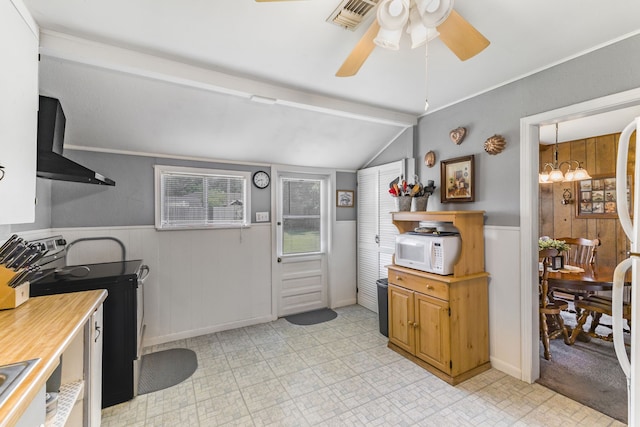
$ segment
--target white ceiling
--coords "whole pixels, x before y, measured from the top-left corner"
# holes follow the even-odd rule
[[[600,1],[592,0],[542,0],[525,2],[509,0],[458,0],[454,8],[491,41],[490,47],[475,57],[462,63],[437,38],[429,43],[428,85],[425,90],[425,53],[423,49],[410,50],[407,43],[397,52],[376,48],[355,78],[336,78],[334,74],[374,17],[354,32],[324,22],[340,1],[316,0],[264,3],[247,0],[184,1],[174,0],[103,1],[91,0],[24,0],[42,30],[40,93],[61,98],[68,122],[66,144],[78,147],[200,157],[224,160],[318,166],[352,170],[362,167],[423,113],[425,91],[433,111],[639,32],[640,2],[633,0]],[[254,103],[248,99],[254,94],[279,100],[273,105]]]

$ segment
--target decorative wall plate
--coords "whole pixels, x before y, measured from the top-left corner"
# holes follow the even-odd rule
[[[463,140],[466,134],[466,128],[462,127],[458,127],[450,132],[450,137],[452,141],[453,142],[457,145],[459,145]]]
[[[432,151],[430,151],[425,154],[424,162],[427,167],[432,167],[435,165],[436,157],[434,152]]]
[[[506,140],[500,135],[493,135],[484,142],[484,149],[488,154],[493,155],[498,154],[504,150],[506,144]]]

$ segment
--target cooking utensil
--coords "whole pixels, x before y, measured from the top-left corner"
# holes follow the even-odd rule
[[[15,270],[21,268],[26,260],[27,260],[29,256],[37,252],[38,248],[34,245],[29,245],[9,262],[6,266]]]
[[[23,278],[27,276],[28,272],[27,268],[26,270],[21,271],[15,275],[13,277],[7,284],[8,286],[13,288],[17,286],[23,282]]]
[[[25,244],[21,243],[17,243],[19,244],[15,245],[14,249],[9,252],[6,257],[2,260],[1,264],[5,265],[8,269],[8,265],[14,260],[14,258],[24,251],[27,248]]]
[[[23,240],[22,238],[18,238],[14,240],[4,249],[4,250],[1,255],[0,264],[3,264],[4,262],[11,253],[15,250],[18,245],[20,245]]]
[[[13,243],[14,240],[18,239],[18,235],[14,234],[0,247],[0,256],[1,258],[4,254],[5,250],[7,250],[9,246]]]
[[[35,265],[37,261],[41,259],[48,251],[44,250],[43,252],[41,248],[38,248],[38,250],[27,258],[19,268],[22,267],[27,267]]]

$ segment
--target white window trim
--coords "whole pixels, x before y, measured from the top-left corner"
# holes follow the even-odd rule
[[[251,172],[247,171],[216,169],[199,168],[164,165],[154,165],[154,197],[155,219],[155,228],[159,231],[179,230],[210,229],[245,228],[251,226]],[[171,226],[163,225],[161,221],[162,201],[161,178],[163,173],[171,173],[188,174],[200,176],[213,175],[220,175],[234,177],[240,177],[244,179],[245,185],[244,195],[245,199],[243,204],[244,210],[244,222],[240,223],[225,223]]]

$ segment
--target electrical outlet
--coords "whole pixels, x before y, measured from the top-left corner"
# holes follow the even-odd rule
[[[269,212],[256,212],[256,222],[268,222],[269,220]]]

